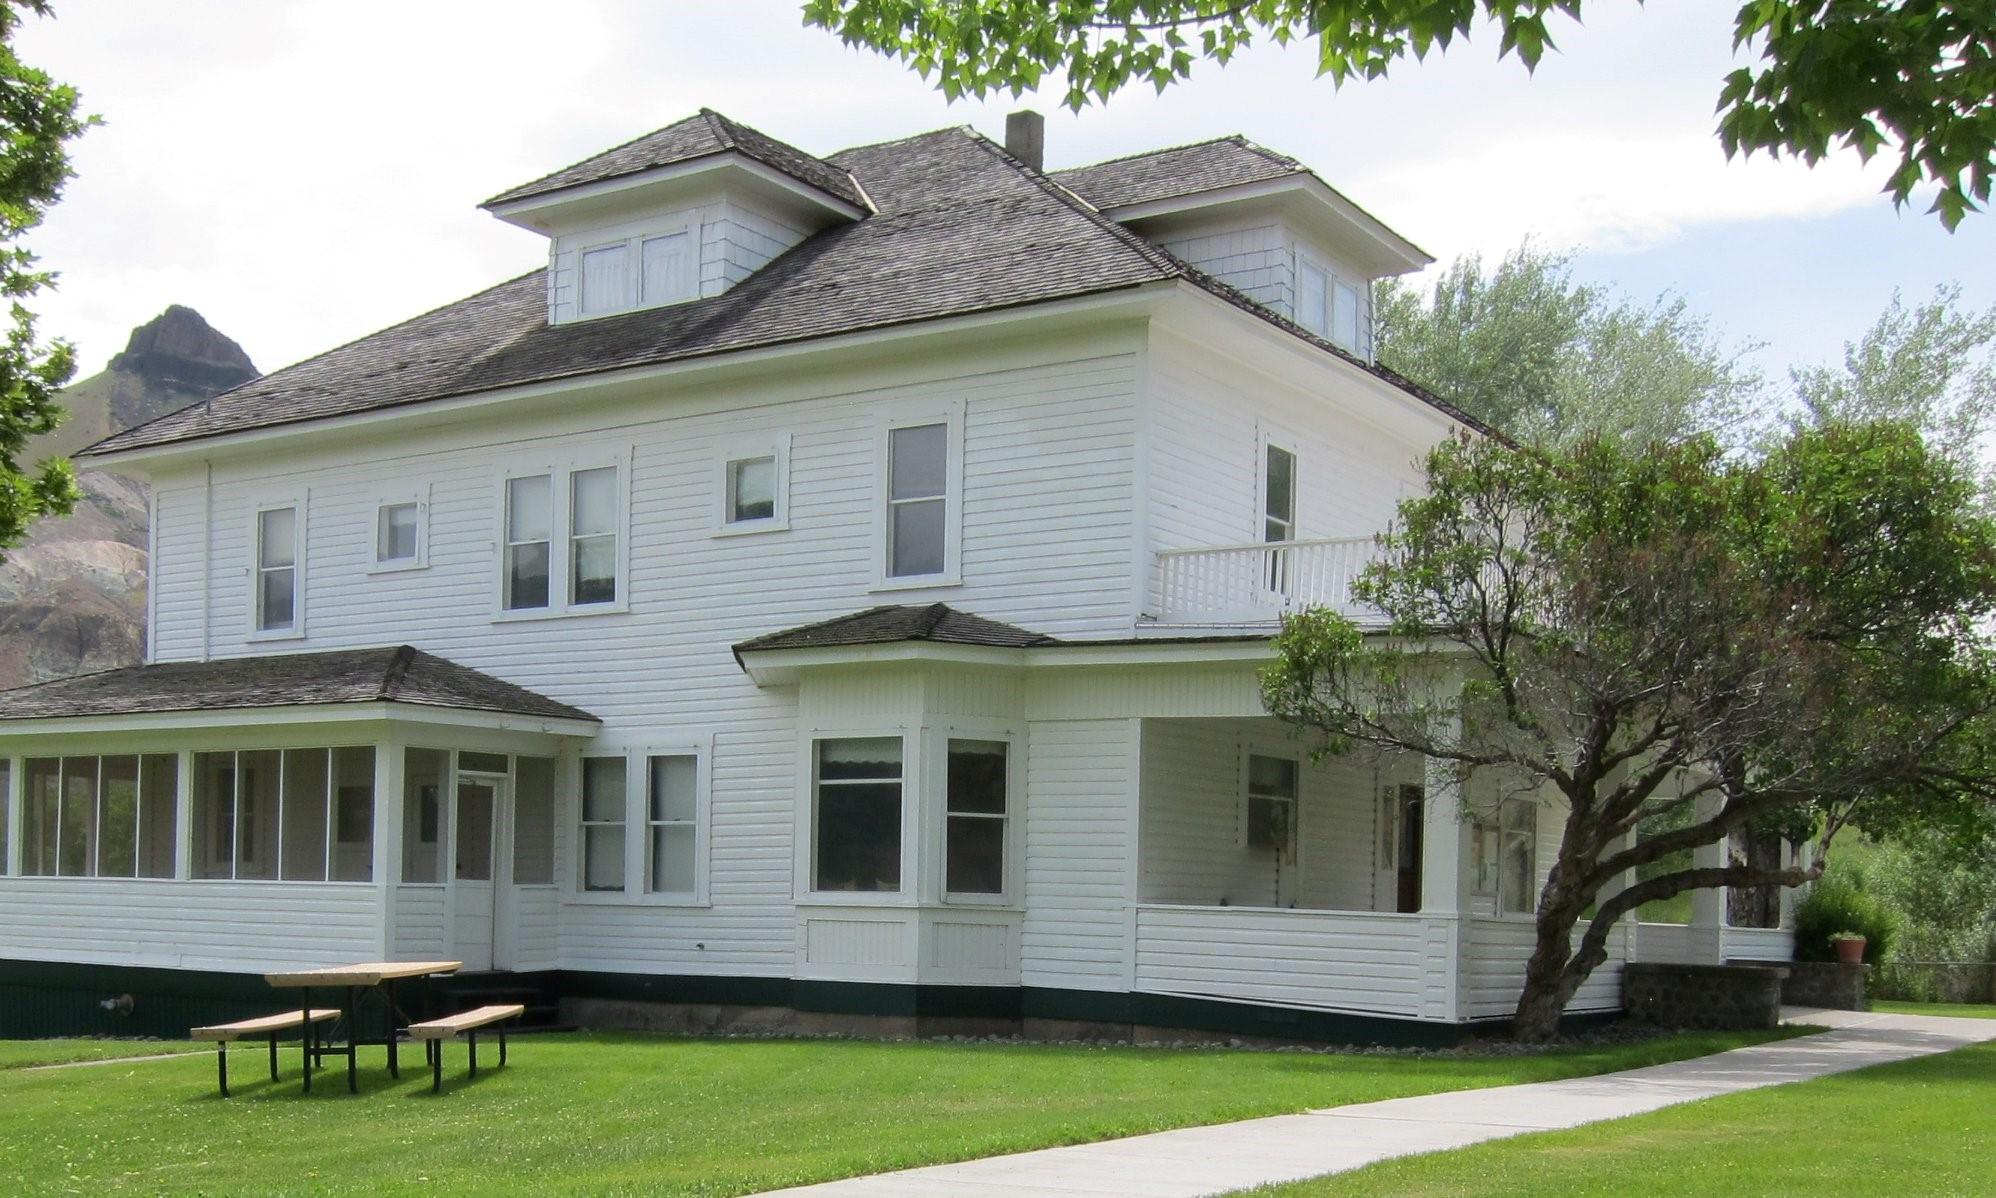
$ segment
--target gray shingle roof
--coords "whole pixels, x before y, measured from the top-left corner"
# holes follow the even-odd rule
[[[1203,274],[1097,212],[970,129],[954,128],[840,152],[829,161],[861,180],[876,209],[871,216],[816,233],[719,297],[557,325],[548,324],[545,271],[533,272],[100,441],[82,457],[338,417],[499,389],[1097,294],[1161,281],[1185,280],[1364,368],[1463,420],[1465,416],[1382,369],[1357,359]]]
[[[484,203],[488,207],[727,152],[738,152],[855,207],[866,209],[866,199],[848,172],[704,107],[698,114],[591,157],[539,179],[504,191]]]
[[[925,605],[887,605],[750,639],[733,646],[736,653],[764,650],[854,646],[919,641],[965,645],[1012,648],[1036,647],[1063,643],[1056,638],[953,609],[941,603]]]
[[[1098,208],[1107,209],[1306,173],[1307,169],[1300,162],[1257,145],[1237,135],[1196,144],[1174,147],[1057,172],[1051,176]]]
[[[331,704],[388,702],[545,718],[596,722],[591,714],[481,672],[407,646],[261,656],[201,662],[175,662],[124,668],[0,691],[0,720],[35,719]]]

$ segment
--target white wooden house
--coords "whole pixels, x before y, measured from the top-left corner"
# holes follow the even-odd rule
[[[547,237],[549,266],[99,443],[88,464],[144,477],[154,489],[149,664],[0,694],[0,990],[47,1025],[97,1019],[94,999],[131,992],[140,1012],[248,996],[261,969],[438,955],[525,976],[602,1016],[609,1002],[1006,1021],[1031,1027],[1174,1026],[1301,1036],[1441,1036],[1510,1011],[1530,939],[1529,909],[1559,813],[1452,776],[1412,757],[1311,760],[1260,705],[1256,678],[1281,611],[1348,601],[1347,584],[1398,501],[1420,485],[1416,458],[1466,420],[1372,360],[1369,284],[1431,259],[1294,161],[1236,137],[1043,174],[1032,116],[1015,117],[1014,152],[961,127],[816,157],[708,111],[487,201],[488,213]],[[1783,936],[1706,921],[1655,933],[1688,957],[1781,955]],[[1576,998],[1577,1011],[1619,1006],[1613,963]]]

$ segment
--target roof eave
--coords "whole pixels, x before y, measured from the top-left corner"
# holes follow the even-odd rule
[[[510,224],[537,232],[547,233],[554,222],[540,219],[576,205],[613,200],[644,190],[682,184],[706,174],[731,169],[743,171],[809,205],[819,207],[832,216],[846,220],[858,220],[872,214],[873,208],[860,206],[734,148],[725,148],[663,166],[646,168],[606,178],[508,197],[506,193],[480,204],[480,208]],[[865,198],[855,179],[854,192]]]
[[[737,650],[737,661],[758,687],[795,685],[803,670],[839,666],[917,663],[1036,669],[1078,666],[1183,664],[1223,662],[1263,662],[1273,658],[1270,638],[1215,637],[1190,639],[1160,638],[1096,642],[1081,640],[1031,646],[978,646],[922,640],[857,645],[754,649]]]
[[[376,700],[271,706],[240,706],[152,712],[123,712],[92,715],[0,718],[0,740],[91,733],[178,731],[234,728],[250,722],[262,727],[305,727],[330,724],[369,723],[414,725],[586,738],[595,736],[601,724],[596,718],[569,718],[391,700]]]

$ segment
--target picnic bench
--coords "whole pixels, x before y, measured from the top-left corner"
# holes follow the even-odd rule
[[[299,1029],[304,1089],[310,1090],[315,1044],[311,1029],[318,1023],[338,1018],[340,1011],[308,1008],[228,1023],[190,1029],[190,1039],[217,1042],[218,1079],[222,1098],[230,1097],[228,1086],[227,1053],[229,1044],[242,1039],[267,1038],[269,1047],[269,1069],[272,1082],[278,1081],[278,1040],[282,1032]]]
[[[322,968],[269,973],[264,976],[272,987],[300,989],[303,993],[302,1007],[310,1008],[314,989],[330,989],[344,996],[339,1014],[346,1030],[347,1077],[349,1092],[358,1093],[357,1052],[360,1040],[356,1014],[363,993],[379,993],[385,1008],[386,1029],[383,1040],[391,1076],[399,1079],[397,1022],[408,1020],[395,998],[396,982],[456,973],[461,967],[461,961],[368,962]],[[324,1044],[312,1033],[312,1054],[323,1063]]]
[[[469,1076],[475,1079],[477,1072],[477,1029],[496,1025],[499,1047],[499,1062],[502,1067],[507,1063],[506,1023],[522,1014],[525,1008],[520,1004],[499,1004],[480,1007],[472,1010],[411,1025],[408,1029],[411,1038],[424,1041],[433,1076],[432,1093],[440,1093],[442,1080],[443,1042],[462,1034],[466,1036],[468,1046]]]

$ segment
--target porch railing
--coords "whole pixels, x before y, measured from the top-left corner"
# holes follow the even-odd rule
[[[1163,623],[1263,623],[1276,621],[1284,613],[1320,606],[1357,615],[1350,589],[1353,579],[1371,560],[1376,549],[1370,536],[1239,544],[1159,552],[1160,593],[1155,618]]]

